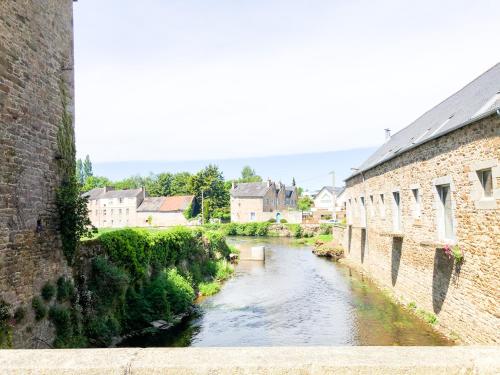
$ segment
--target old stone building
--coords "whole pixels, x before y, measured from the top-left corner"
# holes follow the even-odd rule
[[[347,260],[364,269],[384,287],[390,288],[405,303],[414,302],[417,308],[437,315],[439,329],[468,343],[500,343],[500,308],[498,303],[500,283],[500,65],[498,64],[423,115],[414,122],[388,139],[377,151],[346,180],[347,216],[348,226],[344,238]],[[465,255],[461,263],[444,252],[447,247]]]
[[[10,304],[12,310],[23,307],[27,314],[24,320],[15,325],[14,346],[43,347],[42,340],[50,340],[52,332],[46,323],[36,324],[30,304],[32,297],[40,294],[41,287],[48,280],[54,280],[69,271],[62,253],[58,225],[57,210],[55,206],[56,190],[62,180],[57,160],[59,153],[57,138],[63,118],[71,119],[73,112],[73,39],[72,0],[16,1],[0,1],[0,262],[0,298]],[[72,139],[68,141],[71,148]]]
[[[240,183],[233,183],[230,202],[231,210],[231,221],[243,223],[246,222],[262,222],[271,219],[279,220],[284,219],[291,223],[299,223],[303,220],[301,212],[297,211],[297,190],[295,186],[287,186],[280,182],[276,183],[269,180],[264,182]]]

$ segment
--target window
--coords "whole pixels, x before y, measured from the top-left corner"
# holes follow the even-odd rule
[[[123,203],[123,198],[119,198],[119,202],[120,204]]]
[[[250,212],[250,221],[255,221],[256,217],[256,213],[254,212]]]
[[[120,210],[118,212],[121,217],[122,214],[122,209],[118,209]]]
[[[126,211],[126,215],[129,215],[129,208],[127,208]]]
[[[413,217],[418,219],[419,218],[421,217],[421,199],[419,189],[415,189],[412,189],[413,205]]]
[[[385,199],[384,194],[380,194],[379,198],[379,202],[380,216],[381,218],[385,218]]]
[[[477,174],[481,184],[483,191],[483,197],[486,198],[491,198],[493,195],[493,188],[492,169],[490,168],[486,169],[477,171]]]
[[[366,214],[365,203],[365,199],[364,197],[360,197],[360,208],[361,226],[364,227],[366,226]]]
[[[369,196],[370,212],[370,216],[375,216],[374,202],[374,198],[373,195],[371,195]]]
[[[452,214],[452,207],[450,185],[446,184],[447,185],[440,185],[436,186],[439,200],[438,219],[439,230],[441,239],[454,239],[454,230]]]
[[[394,231],[401,231],[401,206],[400,193],[398,192],[393,192],[393,227]]]
[[[110,215],[113,215],[113,209],[110,210]]]
[[[103,209],[103,215],[106,216],[106,209]]]

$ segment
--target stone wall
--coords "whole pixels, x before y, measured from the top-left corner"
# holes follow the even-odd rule
[[[500,116],[494,115],[415,148],[364,173],[364,183],[362,176],[356,176],[347,181],[348,213],[348,221],[351,225],[342,233],[336,233],[346,248],[347,260],[361,267],[382,286],[391,289],[404,303],[415,302],[417,307],[436,314],[439,322],[437,327],[445,333],[457,336],[465,343],[500,343],[500,307],[498,303],[500,282]],[[439,204],[435,186],[443,182],[450,182],[454,231],[454,240],[441,240],[439,228]],[[493,197],[483,201],[478,191],[477,170],[486,166],[493,169]],[[456,244],[464,251],[465,259],[462,265],[445,256],[443,248],[446,243]],[[395,230],[393,223],[395,208],[392,198],[393,191],[399,191],[401,198],[401,230]],[[420,215],[417,211],[412,189],[418,189],[420,196]],[[381,206],[380,193],[385,195],[385,204]],[[363,209],[361,197],[366,201]]]
[[[14,337],[14,347],[36,347],[42,342],[33,340],[33,336],[50,342],[51,332],[47,325],[35,325],[30,302],[34,295],[38,295],[43,284],[48,280],[55,280],[62,274],[69,273],[61,249],[61,241],[57,231],[57,213],[55,205],[55,193],[60,180],[57,161],[57,134],[64,111],[62,102],[65,95],[70,107],[65,109],[73,114],[73,57],[72,0],[43,0],[37,1],[19,0],[0,1],[0,297],[12,305],[12,310],[24,305],[27,315],[23,323],[17,325]]]

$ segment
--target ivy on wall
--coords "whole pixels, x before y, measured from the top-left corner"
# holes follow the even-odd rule
[[[76,176],[76,155],[72,115],[68,110],[69,99],[67,86],[62,78],[60,82],[60,87],[62,110],[62,114],[57,136],[57,141],[58,151],[57,158],[61,175],[61,184],[58,189],[56,195],[56,203],[59,215],[59,228],[61,236],[63,252],[69,264],[72,264],[75,252],[80,238],[92,235],[97,230],[92,225],[88,216],[87,199],[81,196],[80,188]]]

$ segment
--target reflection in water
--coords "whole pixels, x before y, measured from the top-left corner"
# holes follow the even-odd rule
[[[224,285],[220,293],[201,302],[197,314],[173,330],[158,335],[132,338],[123,344],[126,346],[271,346],[294,345],[445,345],[450,343],[434,332],[425,324],[392,302],[382,293],[355,271],[313,255],[308,246],[295,246],[292,239],[230,239],[243,248],[266,243],[266,262],[241,261],[236,268],[235,276]]]

